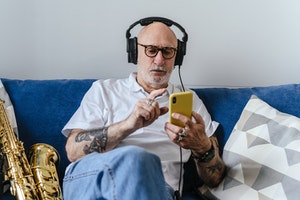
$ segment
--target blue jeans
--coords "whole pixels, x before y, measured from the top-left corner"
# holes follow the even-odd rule
[[[105,153],[92,153],[77,161],[71,164],[66,171],[63,183],[63,190],[64,200],[115,200],[174,200],[173,196],[174,190],[165,182],[162,171],[159,157],[153,154],[147,152],[141,148],[132,146],[128,147],[121,147]]]

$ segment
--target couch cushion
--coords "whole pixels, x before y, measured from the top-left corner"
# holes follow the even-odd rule
[[[243,88],[194,88],[194,89],[198,96],[202,99],[213,119],[221,124],[222,131],[219,133],[218,137],[221,148],[221,150],[228,139],[235,124],[239,118],[242,111],[244,107],[248,101],[251,95],[255,95],[260,97],[263,100],[267,102],[272,106],[283,112],[284,112],[300,117],[300,84],[288,84],[282,85],[263,87]]]
[[[225,178],[218,188],[210,190],[216,197],[223,200],[240,199],[249,199],[253,200],[264,199],[298,199],[300,183],[300,118],[279,111],[269,105],[260,99],[253,95],[245,107],[228,140],[224,148],[223,158],[228,168],[228,172]]]

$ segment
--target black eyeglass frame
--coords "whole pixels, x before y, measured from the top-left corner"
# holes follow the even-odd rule
[[[145,45],[140,43],[136,43],[139,45],[145,48],[144,53],[145,51],[145,55],[151,58],[155,57],[155,55],[156,57],[159,51],[163,52],[162,53],[163,58],[166,59],[171,59],[176,55],[177,49],[178,48],[170,47],[164,47],[160,48],[154,45]],[[173,51],[173,53],[171,57],[165,57],[164,51],[165,53],[166,49],[169,49]],[[148,51],[146,50],[150,48],[152,48],[156,49],[156,53],[153,55],[148,55],[147,53]]]

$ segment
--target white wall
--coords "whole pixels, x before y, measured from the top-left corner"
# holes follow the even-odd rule
[[[161,16],[169,18],[179,23],[185,28],[189,35],[188,47],[182,68],[183,82],[188,85],[217,86],[257,86],[274,85],[290,83],[300,83],[300,1],[294,0],[154,0],[48,0],[0,0],[0,77],[24,79],[98,78],[127,77],[129,72],[134,71],[136,66],[127,63],[125,32],[130,24],[141,18],[152,16]],[[178,81],[176,69],[171,79]]]

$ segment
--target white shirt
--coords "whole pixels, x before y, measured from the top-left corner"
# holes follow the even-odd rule
[[[94,82],[83,98],[82,102],[77,110],[63,129],[62,132],[65,136],[69,135],[72,129],[80,128],[81,129],[92,129],[99,128],[113,124],[123,120],[129,116],[138,100],[142,98],[146,98],[149,94],[136,82],[136,73],[132,73],[127,79],[118,79],[98,80]],[[141,128],[131,134],[122,141],[116,148],[129,145],[135,145],[143,148],[146,150],[159,156],[162,164],[162,168],[166,182],[176,190],[178,189],[180,173],[180,159],[179,146],[171,141],[164,130],[164,125],[169,119],[169,112],[164,115],[160,116],[157,120],[147,127]],[[211,136],[217,128],[218,124],[212,120],[203,103],[193,91],[193,110],[201,115],[204,119],[207,135]],[[155,99],[159,103],[159,107],[168,106],[169,98],[170,94],[181,91],[180,87],[169,83],[167,90],[167,92]],[[182,149],[182,161],[187,162],[191,153],[190,150]]]

